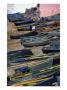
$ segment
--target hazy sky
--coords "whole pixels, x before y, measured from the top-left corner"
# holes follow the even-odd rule
[[[12,13],[21,12],[21,13],[25,12],[25,9],[28,8],[34,7],[38,4],[8,4],[7,7],[7,13]]]

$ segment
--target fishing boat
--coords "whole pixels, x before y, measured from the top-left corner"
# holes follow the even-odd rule
[[[55,65],[57,66],[53,66],[46,68],[41,69],[43,70],[39,70],[39,72],[33,73],[33,72],[30,74],[24,75],[20,78],[21,77],[15,78],[17,77],[11,77],[9,81],[8,79],[8,85],[15,86],[15,85],[17,86],[24,85],[22,86],[27,85],[30,86],[28,85],[35,86],[39,85],[39,83],[43,81],[43,80],[48,82],[48,77],[54,76],[52,77],[55,79],[54,75],[55,77],[58,73],[59,75],[59,65]],[[51,84],[55,82],[55,80],[54,82],[53,79]],[[49,85],[48,83],[47,85]],[[50,80],[49,79],[49,81],[50,81]],[[34,83],[33,84],[33,82],[34,82]],[[46,83],[45,84],[46,86]]]
[[[21,44],[24,43],[22,44],[26,47],[38,46],[41,45],[39,46],[44,45],[50,43],[48,42],[49,40],[47,35],[45,34],[39,34],[35,36],[23,37],[21,39]]]
[[[18,57],[27,57],[33,55],[33,54],[30,49],[23,49],[21,50],[11,51],[7,53],[8,59],[10,59]]]
[[[8,14],[7,17],[10,22],[15,22],[24,20],[24,18],[22,14],[20,13],[14,13],[12,14]]]
[[[32,32],[22,35],[24,34],[18,35],[10,35],[10,38],[13,39],[20,39],[22,37],[34,36],[38,34],[38,32],[34,31],[36,32]]]
[[[57,40],[58,39],[51,41],[50,44],[44,47],[43,47],[42,51],[44,52],[42,53],[51,53],[60,52],[60,43],[59,39]]]

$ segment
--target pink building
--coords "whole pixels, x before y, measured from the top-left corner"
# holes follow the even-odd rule
[[[39,8],[38,8],[40,16],[41,17],[45,17],[49,16],[60,13],[60,4],[39,4]]]

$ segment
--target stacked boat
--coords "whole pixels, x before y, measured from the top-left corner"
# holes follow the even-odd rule
[[[44,32],[39,34],[35,36],[23,37],[21,39],[21,44],[22,44],[26,47],[37,46],[41,46],[45,45],[50,44],[50,41],[56,41],[58,39],[59,41],[60,37],[60,33],[58,29],[58,31],[55,30],[55,31]]]
[[[56,54],[52,55],[48,55],[50,56],[46,55],[36,56],[27,57],[23,58],[24,57],[18,58],[19,57],[15,58],[11,58],[13,59],[9,60],[9,64],[8,68],[9,72],[12,68],[14,71],[13,75],[8,75],[8,85],[14,86],[13,85],[17,86],[20,85],[20,86],[23,85],[21,86],[27,85],[25,86],[32,85],[32,86],[35,85],[36,86],[40,84],[38,83],[44,83],[42,82],[46,83],[43,85],[47,86],[45,85],[49,86],[50,84],[50,86],[55,82],[57,82],[57,78],[55,81],[55,77],[56,77],[60,74],[59,69],[60,69],[59,62],[60,62],[59,59],[59,54]],[[49,84],[47,82],[48,80]],[[51,78],[52,76],[52,80]]]
[[[34,26],[35,24],[35,30],[23,35],[22,34],[20,35],[10,35],[10,39],[13,40],[18,40],[19,38],[21,46],[24,46],[24,49],[13,51],[9,51],[7,54],[7,84],[9,86],[59,86],[60,84],[60,15],[58,14],[48,17],[44,18],[40,18],[40,20],[34,21],[28,21],[20,14],[22,19],[18,18],[18,19],[16,18],[20,16],[18,15],[17,17],[15,14],[14,18],[15,17],[14,19],[13,16],[9,15],[8,14],[8,18],[9,18],[9,16],[13,18],[13,21],[11,18],[11,20],[9,19],[9,20],[15,24],[19,32],[20,32],[19,29],[24,30],[26,31],[27,30],[25,29],[30,30],[29,26],[31,25]],[[40,48],[41,47],[42,54],[40,55],[34,55],[34,53],[32,51],[33,46],[36,49],[38,47]]]

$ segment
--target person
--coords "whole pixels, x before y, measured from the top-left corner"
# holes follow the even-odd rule
[[[32,31],[32,25],[30,25],[30,31]]]
[[[31,30],[35,31],[35,26],[30,25],[30,31],[33,31]]]

